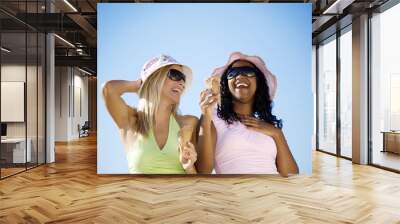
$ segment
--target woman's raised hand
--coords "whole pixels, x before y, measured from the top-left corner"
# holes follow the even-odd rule
[[[211,90],[209,89],[205,89],[207,90],[202,91],[200,95],[200,106],[203,116],[208,117],[206,118],[211,118],[212,114],[212,110],[215,105],[218,101],[218,96],[217,94],[213,94]]]

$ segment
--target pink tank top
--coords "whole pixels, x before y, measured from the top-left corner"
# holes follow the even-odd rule
[[[217,138],[215,156],[215,172],[218,174],[278,174],[276,164],[276,160],[277,150],[275,142],[272,137],[266,135],[249,129],[246,126],[239,122],[235,122],[229,125],[217,115],[217,109],[215,108],[213,112],[213,122],[217,132]]]

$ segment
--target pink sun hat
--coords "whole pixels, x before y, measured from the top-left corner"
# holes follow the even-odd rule
[[[262,72],[266,79],[269,90],[269,95],[271,99],[271,100],[275,97],[277,86],[277,81],[276,76],[271,73],[266,66],[265,62],[258,56],[251,56],[243,54],[240,52],[232,52],[229,57],[228,62],[223,66],[217,68],[213,71],[212,76],[217,76],[221,77],[228,67],[234,62],[239,60],[246,61],[247,61],[253,64]]]
[[[192,70],[187,66],[180,63],[170,56],[168,55],[162,54],[160,55],[152,58],[145,63],[142,68],[140,73],[140,77],[142,81],[142,85],[144,84],[147,79],[159,69],[166,66],[171,65],[179,65],[179,70],[184,74],[186,79],[185,84],[185,90],[186,90],[190,87],[192,80]]]

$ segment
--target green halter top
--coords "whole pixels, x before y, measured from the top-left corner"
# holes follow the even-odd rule
[[[127,157],[129,169],[129,173],[134,174],[184,174],[185,172],[181,164],[179,159],[178,138],[178,134],[180,129],[179,125],[172,114],[169,121],[169,130],[167,140],[163,148],[160,149],[155,139],[153,129],[150,129],[148,136],[139,136],[135,142],[132,149],[127,153]]]

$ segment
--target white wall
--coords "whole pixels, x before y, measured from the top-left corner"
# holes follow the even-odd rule
[[[69,67],[57,67],[55,72],[56,76],[55,107],[55,122],[56,124],[55,141],[70,141],[79,138],[78,125],[83,125],[88,119],[88,77],[75,68]]]
[[[1,81],[8,82],[13,82],[17,81],[26,83],[25,77],[26,73],[26,68],[29,75],[34,73],[36,75],[36,67],[31,66],[25,67],[25,65],[19,65],[16,64],[12,65],[1,65]],[[7,137],[25,137],[25,122],[7,122]],[[30,104],[30,102],[35,102],[35,105],[26,105],[36,108],[36,88],[27,88],[27,103]],[[31,113],[27,113],[27,119],[29,123],[33,121],[36,123],[36,114]],[[36,80],[31,80],[30,78],[29,83],[30,86],[36,86]],[[28,124],[28,129],[33,126],[33,124]],[[2,110],[7,110],[7,108],[2,108]],[[28,138],[29,136],[30,131],[28,130]],[[36,130],[36,124],[34,129]]]
[[[75,75],[77,70],[75,70],[74,81],[74,105],[73,112],[74,110],[73,116],[74,114],[72,121],[72,135],[78,137],[78,130],[77,128],[78,124],[83,125],[85,121],[88,121],[88,77],[86,76],[81,76],[79,72],[79,75]]]
[[[68,122],[67,124],[69,114],[68,113],[68,109],[69,107],[68,102],[69,98],[68,93],[69,82],[70,84],[68,73],[68,67],[56,67],[55,70],[55,128],[55,141],[64,141],[68,140]]]

